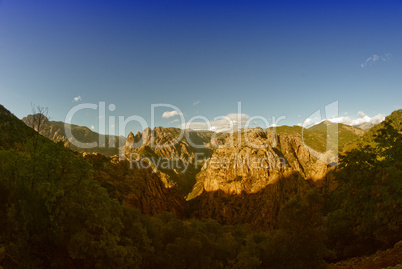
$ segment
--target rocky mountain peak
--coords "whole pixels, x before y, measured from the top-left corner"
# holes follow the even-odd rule
[[[134,142],[134,135],[131,131],[128,135],[126,140],[129,142]]]
[[[26,124],[31,127],[33,126],[37,126],[39,124],[37,123],[44,124],[45,124],[49,122],[49,121],[48,117],[43,114],[39,113],[35,113],[37,114],[31,114],[26,117],[25,117],[21,120]]]

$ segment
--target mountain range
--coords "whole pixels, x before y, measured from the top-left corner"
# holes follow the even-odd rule
[[[306,129],[299,126],[284,126],[268,128],[264,130],[260,128],[238,130],[230,132],[217,133],[210,131],[197,131],[158,127],[152,130],[148,127],[141,133],[134,134],[130,132],[127,138],[121,137],[100,135],[85,127],[54,121],[50,121],[45,117],[39,133],[56,142],[62,141],[66,147],[79,151],[89,153],[98,153],[108,156],[113,156],[123,152],[128,160],[131,155],[137,158],[152,158],[154,170],[159,176],[167,187],[176,186],[188,200],[200,194],[204,189],[207,191],[220,189],[229,192],[239,194],[243,191],[254,192],[266,186],[269,181],[274,182],[279,177],[291,172],[296,172],[301,174],[303,178],[315,181],[322,178],[328,170],[326,166],[331,160],[335,160],[333,155],[356,142],[365,134],[364,130],[343,124],[337,124],[325,121]],[[215,159],[232,158],[228,166],[234,166],[232,155],[236,155],[238,163],[250,162],[250,158],[258,157],[267,159],[265,165],[273,167],[277,165],[269,162],[279,161],[281,157],[286,164],[286,171],[279,172],[275,169],[267,169],[262,172],[252,168],[245,171],[244,164],[240,171],[240,164],[235,171],[230,170],[225,173],[224,180],[209,182],[207,178],[217,179],[215,174],[219,171],[215,169],[208,169],[211,157]],[[83,149],[73,145],[70,139],[66,137],[65,128],[70,128],[74,136],[79,142],[86,143],[102,141],[107,142],[96,147]],[[29,115],[21,120],[30,127],[38,115]],[[174,158],[183,163],[182,168],[174,167]],[[155,167],[155,163],[163,162],[172,162],[164,167]],[[256,151],[251,145],[257,145],[260,149]],[[113,139],[114,147],[108,147]],[[183,139],[177,140],[181,134]],[[253,178],[251,183],[247,178]],[[125,145],[119,149],[118,145]]]

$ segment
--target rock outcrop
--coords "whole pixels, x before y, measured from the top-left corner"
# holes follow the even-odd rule
[[[328,170],[328,164],[314,157],[298,137],[281,136],[271,131],[265,131],[257,129],[250,129],[239,133],[234,133],[226,138],[225,144],[217,148],[212,155],[204,165],[201,171],[197,176],[197,183],[191,196],[193,198],[204,191],[208,192],[220,190],[228,194],[254,193],[258,192],[264,188],[269,184],[273,184],[280,178],[286,177],[295,173],[299,173],[302,178],[316,181],[323,178],[326,174]]]
[[[134,153],[138,153],[143,156],[152,155],[171,159],[174,158],[179,158],[193,162],[197,154],[207,157],[211,155],[211,150],[207,148],[207,143],[209,142],[213,132],[199,132],[177,129],[179,128],[169,128],[157,127],[152,130],[149,128],[144,129],[142,133],[139,132],[135,135],[131,132],[126,139],[125,149],[127,154]]]
[[[134,134],[130,133],[126,140],[125,148],[126,158],[130,160],[136,160],[143,165],[143,160],[147,159],[151,165],[153,170],[162,180],[167,188],[177,187],[185,197],[191,191],[196,181],[195,177],[201,168],[204,160],[211,156],[212,150],[207,147],[213,132],[198,132],[173,128],[167,128],[157,127],[152,130],[148,127],[141,133]]]

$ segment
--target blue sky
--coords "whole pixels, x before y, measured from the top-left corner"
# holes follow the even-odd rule
[[[370,117],[380,114],[387,115],[402,106],[402,0],[374,1],[367,0],[285,1],[52,1],[4,0],[0,2],[0,103],[21,118],[31,112],[31,103],[49,108],[49,115],[52,120],[64,121],[68,112],[77,104],[103,102],[116,105],[115,111],[108,111],[107,116],[123,116],[140,115],[150,124],[151,104],[164,103],[174,105],[181,110],[186,121],[197,114],[211,120],[215,117],[237,112],[238,102],[242,104],[242,113],[252,116],[258,115],[267,118],[286,116],[279,124],[296,125],[316,111],[335,101],[339,103],[339,116],[357,117],[360,110]],[[98,112],[88,109],[78,112],[72,119],[73,123],[98,129]],[[163,113],[172,109],[159,107],[155,112],[155,125],[178,127],[177,117],[162,118]],[[127,127],[131,131],[141,130],[140,124],[133,123]]]

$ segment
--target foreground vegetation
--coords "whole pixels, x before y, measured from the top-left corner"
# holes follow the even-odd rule
[[[122,206],[114,199],[92,177],[93,172],[89,163],[80,156],[66,149],[63,145],[40,140],[37,153],[32,151],[34,147],[33,139],[26,143],[26,151],[2,150],[0,154],[0,224],[2,228],[0,234],[0,263],[6,268],[35,268],[39,267],[72,268],[218,268],[228,267],[249,268],[271,264],[286,268],[318,265],[322,263],[321,252],[324,248],[320,233],[319,196],[318,191],[312,191],[305,201],[298,197],[290,201],[281,213],[281,225],[278,231],[253,233],[245,226],[223,226],[212,220],[196,220],[184,221],[176,218],[175,214],[166,212],[153,217],[141,214],[138,210]],[[307,249],[303,244],[307,239],[311,245]],[[289,260],[288,253],[294,253],[294,258]]]

